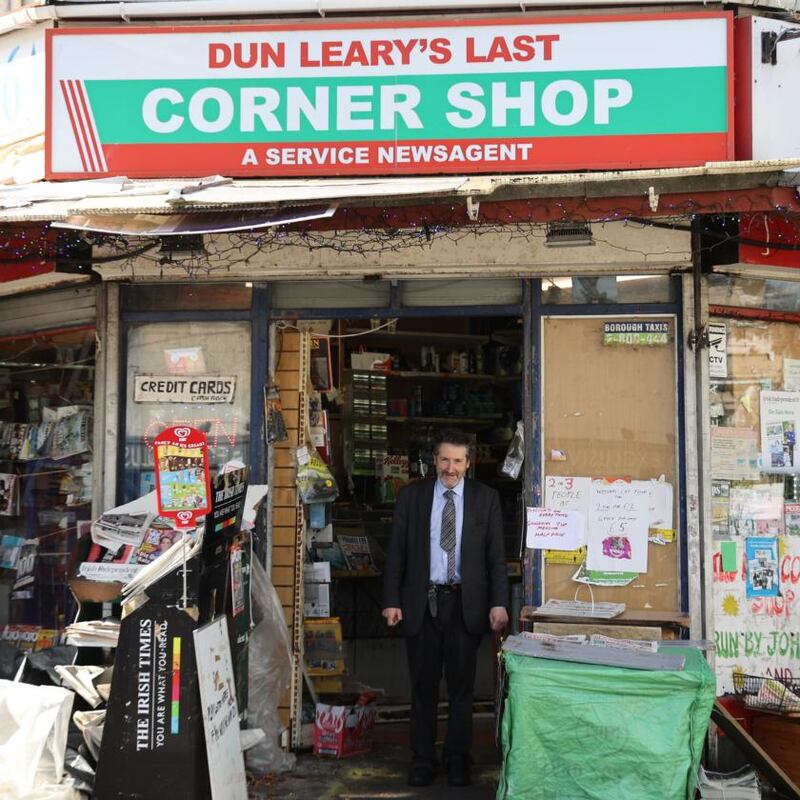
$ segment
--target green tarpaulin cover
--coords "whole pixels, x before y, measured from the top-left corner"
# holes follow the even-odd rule
[[[683,646],[678,650],[686,659],[684,671],[649,671],[533,658],[504,652],[503,659],[508,678],[508,694],[501,722],[502,769],[496,800],[691,800],[715,694],[715,677],[700,650]],[[676,652],[678,648],[662,647],[662,652]]]

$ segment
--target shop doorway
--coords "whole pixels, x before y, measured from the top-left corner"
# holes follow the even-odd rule
[[[431,442],[442,427],[461,427],[473,440],[473,455],[469,476],[495,488],[500,494],[511,586],[510,617],[516,620],[521,602],[520,538],[523,527],[523,472],[503,465],[519,421],[524,420],[524,324],[521,316],[410,317],[380,321],[342,318],[320,325],[311,343],[309,413],[311,439],[329,464],[339,486],[339,497],[321,510],[325,515],[307,520],[307,560],[304,571],[304,628],[315,632],[331,617],[341,629],[343,665],[333,669],[345,675],[312,675],[315,688],[322,692],[372,687],[382,692],[384,708],[401,716],[409,698],[404,639],[398,629],[388,629],[381,615],[382,572],[389,540],[395,499],[404,484],[434,474]],[[495,644],[487,634],[480,657],[475,696],[490,708],[494,692]],[[307,662],[311,672],[323,672],[307,648]]]

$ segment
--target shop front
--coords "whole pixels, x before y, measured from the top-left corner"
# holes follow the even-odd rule
[[[527,20],[532,36],[519,34],[522,19],[439,20],[213,28],[63,28],[50,35],[48,177],[53,180],[89,179],[81,200],[53,204],[54,222],[89,244],[100,285],[3,301],[15,313],[0,331],[0,380],[4,380],[0,457],[4,549],[20,548],[8,620],[60,630],[78,611],[67,588],[68,557],[81,533],[87,560],[91,518],[152,493],[158,481],[152,445],[163,430],[184,425],[205,435],[210,471],[247,465],[251,484],[269,487],[253,527],[253,552],[275,585],[291,643],[291,687],[279,700],[286,747],[310,745],[314,702],[327,696],[382,697],[386,707],[409,704],[403,638],[381,618],[382,575],[398,491],[433,472],[431,443],[442,428],[460,427],[472,441],[470,476],[496,489],[501,500],[511,632],[589,635],[647,641],[713,638],[719,692],[736,691],[748,675],[793,679],[798,656],[794,590],[800,579],[800,551],[792,541],[800,521],[795,432],[800,423],[797,282],[722,269],[706,252],[715,226],[741,212],[798,203],[774,166],[725,171],[708,164],[733,159],[732,14],[713,12]],[[491,709],[497,683],[497,639],[486,635],[480,654],[475,698]],[[102,606],[81,608],[85,618],[118,610],[114,586]],[[573,521],[556,530],[548,526],[543,511]],[[34,558],[36,582],[19,583]],[[59,309],[40,323],[38,304]],[[437,35],[423,45],[418,34],[423,25]],[[230,177],[178,180],[215,171]]]
[[[180,280],[173,264],[169,280],[157,281],[147,260],[133,266],[139,281],[105,284],[119,311],[110,336],[120,342],[119,371],[106,387],[106,397],[118,397],[119,426],[104,443],[117,457],[115,493],[107,504],[131,500],[151,490],[150,440],[166,425],[190,424],[207,434],[212,469],[234,458],[250,464],[254,482],[269,483],[266,559],[295,642],[295,682],[284,711],[295,747],[302,742],[303,662],[319,692],[363,686],[380,689],[390,703],[408,702],[403,641],[381,620],[381,576],[396,495],[405,483],[432,473],[431,440],[442,427],[460,426],[473,440],[472,476],[496,488],[501,496],[513,627],[517,631],[523,610],[550,600],[590,599],[623,602],[638,621],[622,630],[648,627],[655,637],[690,628],[684,427],[685,360],[684,307],[692,304],[688,236],[685,232],[602,224],[593,227],[594,246],[550,247],[541,240],[545,228],[531,225],[527,236],[509,242],[499,226],[458,243],[435,235],[425,248],[396,248],[357,271],[352,253],[321,253],[315,270],[345,274],[326,279],[263,280],[273,268],[255,258],[236,268],[241,282]],[[578,507],[588,502],[591,480],[645,486],[659,496],[659,517],[646,527],[645,537],[604,570],[585,572],[584,551],[534,550],[525,545],[528,506]],[[298,490],[296,447],[313,446],[334,475],[339,495],[331,502],[306,503]],[[342,657],[326,667],[305,650],[310,636],[326,623]],[[477,695],[487,702],[494,694],[495,644],[487,636],[479,662]],[[214,398],[194,391],[213,382],[226,384]],[[286,439],[275,430],[275,409],[280,407]],[[490,266],[504,239],[503,266]],[[381,233],[360,230],[362,246]],[[636,569],[620,570],[623,559],[636,559]],[[434,263],[442,272],[424,278]]]

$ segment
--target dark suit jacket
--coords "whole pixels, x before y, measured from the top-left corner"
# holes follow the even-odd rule
[[[499,497],[495,490],[474,480],[465,479],[463,518],[461,545],[462,609],[465,626],[470,633],[479,634],[489,630],[488,615],[491,607],[508,606],[508,582],[504,548],[502,519]],[[384,574],[383,607],[399,607],[402,611],[405,636],[415,636],[420,630],[426,609],[430,569],[430,521],[436,477],[409,484],[399,492],[393,518],[393,525]]]

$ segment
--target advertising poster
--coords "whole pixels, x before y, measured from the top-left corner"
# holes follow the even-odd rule
[[[116,653],[114,671],[94,789],[96,797],[119,797],[121,792],[131,797],[163,797],[172,800],[192,800],[207,796],[208,768],[202,739],[201,712],[197,673],[194,667],[195,658],[193,632],[197,624],[189,613],[152,598],[122,620]]]
[[[712,533],[715,538],[724,538],[729,536],[730,520],[730,495],[731,487],[729,481],[721,480],[712,481]]]
[[[800,536],[800,503],[790,503],[786,502],[784,507],[785,533],[789,535]]]
[[[0,516],[17,516],[19,512],[18,507],[18,476],[10,473],[0,473]]]
[[[773,536],[783,532],[784,518],[783,481],[772,483],[763,483],[744,486],[734,485],[730,487],[729,504],[729,533],[733,536],[750,536],[771,531]]]
[[[10,535],[2,535],[0,538],[0,568],[12,570],[16,569],[21,549],[25,541],[22,537]]]
[[[779,592],[779,576],[778,539],[774,537],[748,537],[745,542],[747,571],[746,594],[747,598],[762,597],[776,597]]]
[[[760,396],[761,434],[761,472],[783,474],[800,474],[800,462],[796,446],[797,432],[800,427],[800,392],[772,391],[762,390]]]
[[[23,590],[32,588],[35,578],[35,574],[37,555],[39,543],[38,538],[23,540],[21,545],[16,567],[16,578],[13,587],[13,592],[16,593]]]
[[[159,515],[173,519],[178,528],[190,528],[194,526],[198,517],[203,516],[209,509],[211,500],[207,441],[204,434],[189,426],[173,426],[162,431],[156,438],[153,444],[156,473],[156,484]]]
[[[647,571],[650,488],[649,482],[598,479],[591,482],[587,562],[587,569],[593,571],[610,571],[639,573]]]
[[[665,321],[640,322],[630,321],[604,322],[603,345],[612,345],[644,346],[667,345],[671,337],[670,323]]]

